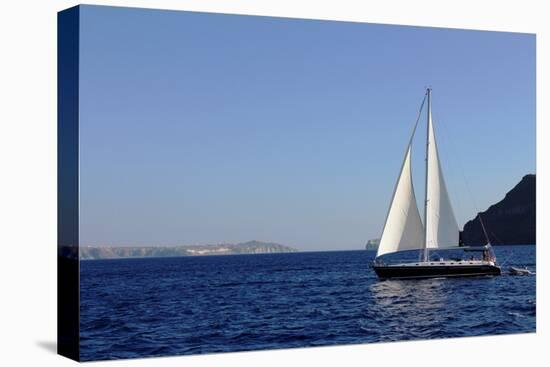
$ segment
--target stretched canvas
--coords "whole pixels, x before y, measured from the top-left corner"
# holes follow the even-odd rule
[[[79,361],[213,353],[536,332],[535,257],[535,35],[528,34],[192,12],[80,5],[58,13],[58,352]]]

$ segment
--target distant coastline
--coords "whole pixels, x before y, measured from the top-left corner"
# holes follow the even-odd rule
[[[75,259],[77,249],[79,259],[84,260],[136,258],[198,256],[283,253],[300,252],[296,249],[279,243],[252,240],[247,242],[233,244],[227,243],[204,245],[148,246],[86,246],[74,247],[68,246],[60,248],[60,256]],[[525,176],[502,200],[481,213],[484,222],[488,230],[488,234],[493,245],[505,245],[536,244],[535,236],[536,200],[535,194],[536,180],[534,173]],[[461,237],[465,244],[482,244],[485,240],[481,229],[478,216],[465,224]],[[368,250],[377,250],[380,239],[370,239],[364,247]]]
[[[115,259],[128,258],[171,257],[192,256],[228,255],[245,254],[262,254],[281,253],[298,252],[298,250],[288,246],[271,242],[265,242],[253,240],[248,242],[233,244],[193,245],[167,246],[84,246],[79,247],[79,259],[84,260]]]
[[[378,239],[372,239],[368,240],[365,246],[365,249],[368,250],[377,250],[380,242],[380,239],[376,238]]]

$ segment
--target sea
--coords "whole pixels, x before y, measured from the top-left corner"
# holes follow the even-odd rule
[[[99,260],[80,261],[80,309],[81,361],[213,353],[288,348],[371,343],[536,332],[536,276],[513,276],[508,274],[509,266],[525,267],[536,273],[536,246],[495,246],[496,257],[503,266],[503,275],[494,277],[424,279],[420,280],[378,280],[370,265],[375,255],[374,251],[341,251],[190,257]]]

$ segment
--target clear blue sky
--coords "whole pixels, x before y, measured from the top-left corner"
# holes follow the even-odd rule
[[[427,84],[433,87],[433,113],[446,180],[460,227],[476,213],[473,199],[481,211],[502,198],[525,174],[535,172],[535,35],[322,21],[84,6],[81,13],[81,110],[80,141],[81,245],[162,245],[233,242],[255,239],[284,243],[303,250],[329,250],[361,248],[369,238],[379,238],[408,137]],[[423,141],[416,139],[413,153],[417,198],[423,198]],[[424,124],[416,136],[424,139]]]

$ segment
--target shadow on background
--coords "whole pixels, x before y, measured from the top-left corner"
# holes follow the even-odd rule
[[[47,351],[52,353],[57,354],[57,343],[54,341],[37,341],[36,344]]]

